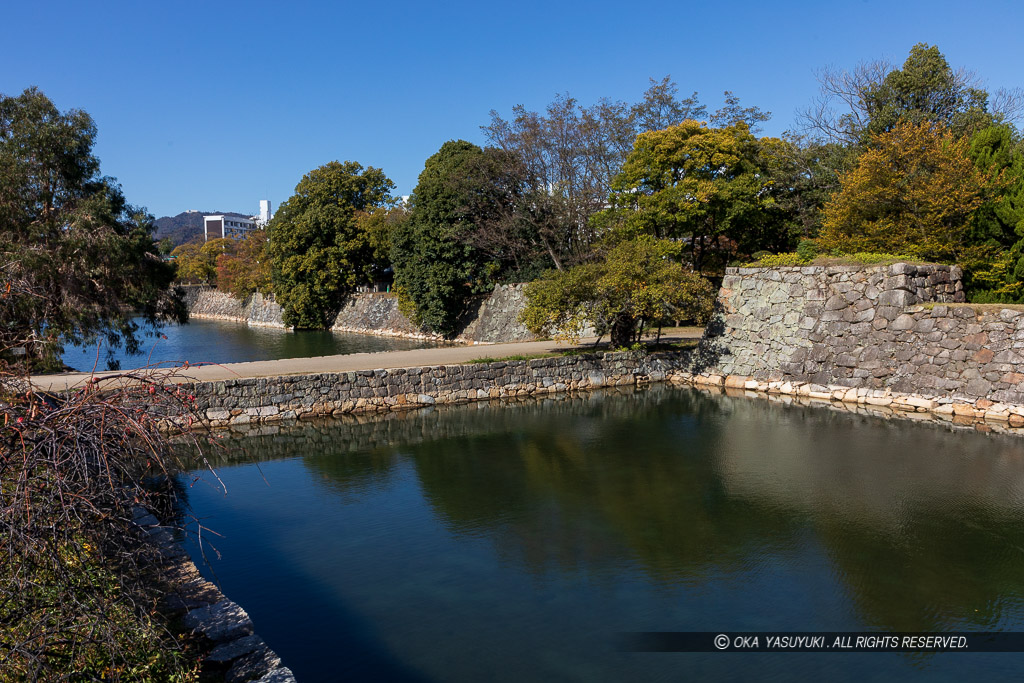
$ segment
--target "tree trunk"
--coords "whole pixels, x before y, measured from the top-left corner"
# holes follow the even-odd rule
[[[611,347],[616,348],[626,347],[631,346],[635,328],[635,321],[625,316],[619,316],[614,321],[611,328]]]

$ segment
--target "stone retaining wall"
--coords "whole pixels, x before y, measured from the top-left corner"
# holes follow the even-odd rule
[[[522,284],[498,285],[489,296],[482,296],[473,302],[462,323],[463,330],[453,341],[466,343],[498,343],[536,339],[517,318],[525,305]],[[358,293],[348,297],[331,328],[333,331],[409,338],[442,340],[441,336],[427,332],[413,325],[399,310],[397,296],[389,293]],[[186,299],[191,315],[197,318],[226,320],[256,326],[284,328],[281,308],[272,298],[256,293],[242,302],[229,294],[207,287],[187,287]]]
[[[424,332],[412,324],[399,310],[397,297],[393,294],[367,293],[349,297],[330,328],[335,331],[398,337],[431,339],[439,337]]]
[[[483,300],[459,337],[459,339],[468,343],[500,343],[520,341],[531,341],[537,338],[518,319],[526,304],[523,288],[523,284],[498,285],[488,298]]]
[[[405,409],[428,405],[546,394],[666,380],[689,363],[689,354],[684,351],[647,354],[628,352],[584,354],[517,361],[372,370],[263,378],[237,379],[180,385],[183,392],[194,397],[195,414],[202,423],[215,426],[264,422],[329,415]],[[172,415],[172,420],[187,419]]]
[[[899,263],[889,266],[857,267],[729,268],[719,295],[719,314],[705,333],[691,381],[772,393],[797,395],[906,410],[965,415],[1024,425],[1024,313],[1015,310],[963,305],[962,275],[958,267]]]
[[[284,328],[281,309],[272,296],[266,297],[259,293],[254,294],[242,301],[225,292],[206,287],[188,287],[186,291],[186,302],[189,308],[190,316],[201,319],[214,319],[245,323],[251,326]]]
[[[204,579],[175,536],[175,526],[163,526],[147,508],[137,505],[133,511],[134,521],[158,550],[162,561],[159,567],[160,577],[171,589],[163,597],[161,608],[166,614],[181,618],[181,626],[203,639],[206,651],[201,664],[204,680],[222,679],[227,683],[296,683],[292,671],[283,665],[281,659],[253,630],[253,622],[243,608],[225,597],[218,587]]]

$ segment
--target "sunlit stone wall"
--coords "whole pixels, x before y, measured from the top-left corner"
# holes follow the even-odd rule
[[[688,363],[689,355],[683,350],[649,354],[630,352],[598,353],[513,361],[418,367],[258,378],[244,378],[181,385],[182,392],[195,398],[193,418],[213,426],[273,421],[318,416],[407,409],[425,405],[460,403],[489,399],[534,396],[668,380]]]
[[[959,267],[897,263],[889,266],[853,267],[734,268],[727,272],[719,295],[720,313],[701,341],[702,373],[720,375],[727,384],[739,386],[741,380],[772,384],[805,383],[823,388],[846,387],[972,401],[1024,404],[1024,312],[994,306],[965,306]]]
[[[522,284],[498,285],[489,296],[481,296],[471,302],[468,310],[461,321],[462,330],[455,340],[467,343],[498,343],[536,339],[517,318],[526,304]],[[442,339],[438,336],[417,328],[399,309],[397,297],[389,293],[359,293],[348,297],[332,326],[333,331],[426,339]],[[207,287],[188,287],[186,299],[192,317],[248,323],[253,326],[284,327],[281,308],[272,298],[257,293],[242,301],[226,293]]]

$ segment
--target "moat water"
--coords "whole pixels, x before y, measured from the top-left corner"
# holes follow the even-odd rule
[[[109,356],[105,346],[67,347],[63,356],[64,363],[78,371],[105,370],[111,360],[119,364],[120,370],[160,364],[172,365],[206,363],[216,364],[385,351],[404,350],[436,346],[434,342],[390,337],[309,330],[294,331],[277,328],[251,327],[241,323],[200,319],[192,319],[187,325],[166,325],[158,337],[142,337],[141,355],[127,355],[122,347]]]
[[[998,680],[1024,675],[1024,655],[1017,653],[622,653],[623,631],[733,631],[1024,632],[1024,443],[1019,438],[952,431],[935,425],[886,420],[656,385],[648,389],[506,404],[475,404],[293,427],[264,427],[243,438],[227,438],[210,456],[226,486],[226,495],[208,475],[197,481],[182,477],[193,512],[202,521],[206,566],[194,537],[187,544],[201,569],[249,612],[260,634],[302,681],[373,681]]]

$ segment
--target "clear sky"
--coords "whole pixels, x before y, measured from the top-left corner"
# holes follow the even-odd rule
[[[96,148],[104,173],[119,179],[129,200],[162,217],[189,209],[257,213],[259,198],[270,198],[275,208],[290,195],[304,173],[331,160],[353,160],[384,169],[402,195],[411,192],[425,159],[451,138],[484,143],[479,127],[488,122],[491,108],[506,116],[517,103],[540,111],[558,93],[569,92],[587,106],[602,96],[636,102],[651,79],[671,75],[684,95],[696,90],[712,111],[720,105],[722,90],[733,90],[745,106],[754,105],[774,113],[763,133],[778,134],[795,126],[795,110],[807,104],[816,92],[815,70],[828,65],[851,68],[860,62],[884,57],[900,64],[917,41],[937,45],[953,66],[975,70],[989,89],[1024,86],[1024,4],[1016,0],[957,2],[902,0],[671,2],[588,1],[450,2],[81,2],[4,0],[0,17],[0,93],[14,95],[34,84],[62,109],[81,108],[93,115],[99,130]]]

